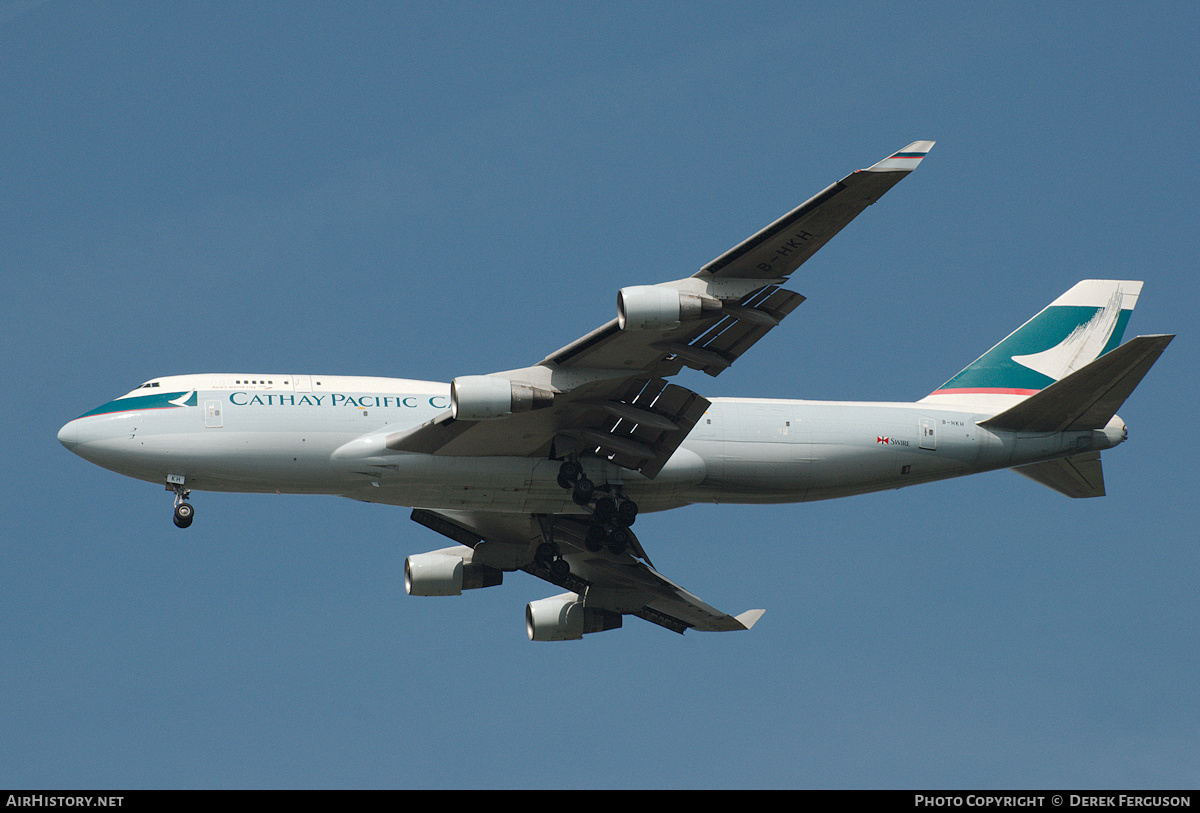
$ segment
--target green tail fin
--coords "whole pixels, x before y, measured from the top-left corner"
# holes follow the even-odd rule
[[[1041,390],[1087,365],[1119,345],[1142,286],[1139,281],[1085,280],[1075,285],[1014,332],[925,398],[921,402],[959,403],[1004,408]]]

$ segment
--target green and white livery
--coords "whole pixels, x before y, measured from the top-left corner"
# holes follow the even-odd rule
[[[707,398],[672,380],[687,368],[716,377],[803,303],[805,297],[781,287],[804,262],[919,164],[934,142],[917,141],[864,170],[853,172],[684,279],[621,289],[615,318],[530,366],[484,375],[459,375],[449,383],[291,373],[186,375],[157,378],[65,424],[57,435],[64,446],[86,460],[173,491],[177,526],[193,523],[192,491],[327,494],[412,508],[412,520],[450,540],[451,546],[406,558],[405,589],[412,595],[450,595],[500,584],[506,575],[521,570],[565,591],[525,607],[526,630],[532,640],[565,640],[620,626],[629,614],[672,630],[746,631],[761,617],[762,609],[731,615],[714,608],[656,571],[633,526],[638,514],[700,503],[785,503],[829,499],[1009,468],[1074,498],[1104,494],[1100,453],[1125,441],[1126,429],[1116,412],[1173,337],[1144,336],[1120,343],[1142,283],[1098,280],[1080,282],[937,390],[916,403]]]
[[[952,403],[998,410],[1008,407],[1076,371],[1118,346],[1141,289],[1141,281],[1084,280],[1078,283],[986,353],[924,399],[922,403]]]

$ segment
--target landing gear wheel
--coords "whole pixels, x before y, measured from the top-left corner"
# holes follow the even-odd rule
[[[623,527],[628,527],[635,523],[638,512],[638,506],[633,500],[624,500],[616,507],[615,518],[615,523]]]
[[[603,549],[605,545],[607,537],[604,528],[598,525],[593,525],[588,530],[584,543],[586,549],[592,553],[596,553]]]
[[[175,507],[173,520],[176,526],[182,528],[186,528],[190,526],[194,518],[194,509],[189,503],[180,501]]]
[[[560,484],[564,481],[571,484],[575,483],[582,475],[582,467],[578,462],[572,461],[565,461],[560,465],[559,478]]]
[[[608,534],[607,543],[609,552],[615,555],[619,555],[625,552],[630,540],[630,536],[628,531],[622,528],[615,528]]]
[[[586,477],[581,477],[574,485],[572,496],[577,505],[586,506],[591,500],[595,491],[595,483]]]
[[[570,572],[570,564],[561,556],[561,550],[558,544],[551,541],[538,544],[535,550],[534,558],[535,564],[547,569],[552,578],[560,580],[565,578]]]
[[[609,497],[602,497],[597,499],[593,511],[593,515],[598,523],[608,523],[614,516],[618,509],[615,501]]]

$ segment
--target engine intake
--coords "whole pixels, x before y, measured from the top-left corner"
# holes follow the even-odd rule
[[[700,318],[722,308],[721,300],[695,294],[684,293],[674,288],[659,286],[631,286],[619,290],[617,299],[619,328],[623,330],[660,330],[674,328],[684,321]]]
[[[577,594],[569,592],[560,595],[528,603],[526,609],[526,620],[527,634],[531,641],[548,641],[579,640],[586,634],[622,627],[622,617],[620,613],[602,609],[587,607]]]
[[[438,552],[407,556],[404,569],[406,594],[417,596],[439,596],[460,595],[463,590],[495,586],[502,583],[503,572],[487,566],[465,562],[462,557]]]
[[[487,420],[505,417],[510,414],[548,407],[553,403],[553,392],[528,385],[512,382],[504,377],[485,376],[458,376],[451,383],[451,416],[457,420]]]

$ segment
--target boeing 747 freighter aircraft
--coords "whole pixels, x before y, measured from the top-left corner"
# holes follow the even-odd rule
[[[459,376],[448,384],[408,380],[302,374],[202,374],[156,378],[64,425],[57,437],[74,454],[119,473],[165,486],[175,494],[175,525],[192,524],[192,490],[336,495],[414,508],[411,518],[456,544],[405,560],[405,586],[409,595],[449,595],[502,583],[504,573],[522,570],[567,591],[526,605],[526,630],[532,640],[566,640],[617,627],[631,614],[675,631],[749,629],[764,612],[756,609],[732,616],[712,608],[656,571],[633,528],[637,515],[701,502],[776,503],[829,499],[1009,467],[1073,498],[1104,494],[1100,452],[1124,441],[1127,429],[1116,412],[1174,336],[1143,336],[1119,344],[1142,282],[1094,280],[1081,281],[957,375],[916,403],[856,403],[704,397],[668,380],[686,366],[715,376],[734,362],[805,299],[779,286],[826,242],[918,165],[934,143],[919,140],[865,170],[855,171],[685,279],[619,290],[617,318],[530,366],[488,375]]]

